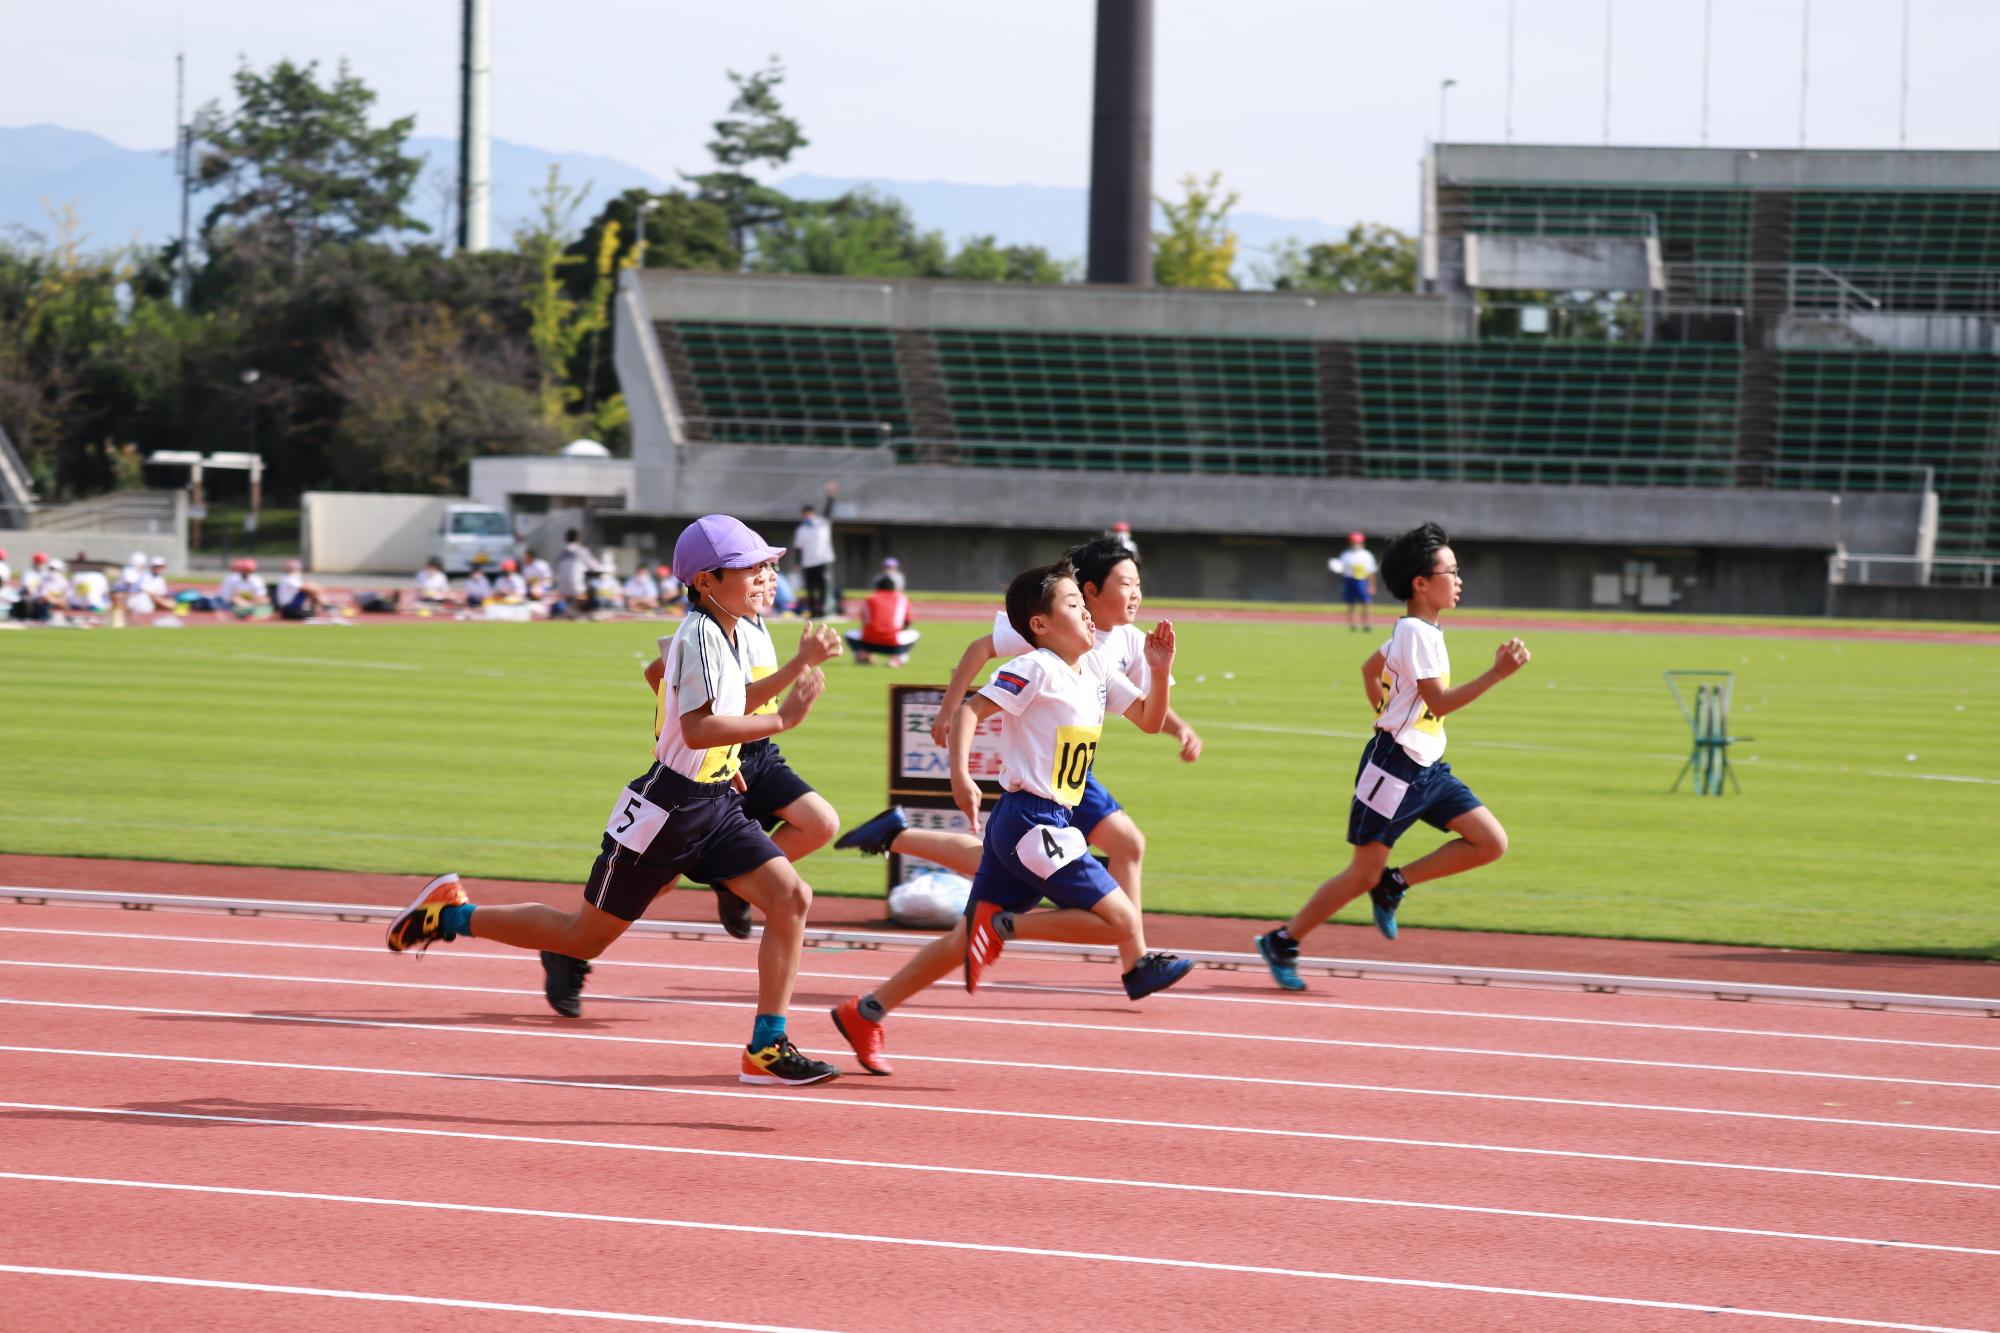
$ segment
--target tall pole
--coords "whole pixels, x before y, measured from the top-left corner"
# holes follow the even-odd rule
[[[1439,120],[1438,145],[1443,145],[1448,140],[1448,106],[1447,97],[1448,91],[1457,84],[1455,78],[1445,78],[1440,81],[1439,90]]]
[[[1506,84],[1504,128],[1504,142],[1511,144],[1513,140],[1513,117],[1515,82],[1516,26],[1516,0],[1508,0],[1507,23]]]
[[[177,163],[180,179],[180,241],[177,259],[176,284],[179,305],[185,310],[191,300],[190,238],[190,204],[193,151],[191,129],[186,120],[184,109],[185,75],[185,54],[183,50],[176,55],[176,117]]]
[[[1802,0],[1801,35],[1801,60],[1799,106],[1799,146],[1803,150],[1807,144],[1807,121],[1809,74],[1809,52],[1811,0]]]
[[[463,0],[461,91],[461,136],[459,148],[459,210],[458,245],[461,251],[482,251],[490,245],[491,172],[490,167],[490,83],[491,69],[490,0]]]
[[[1607,145],[1611,142],[1613,19],[1614,0],[1606,0],[1604,24],[1602,138],[1603,143]]]
[[[1903,0],[1901,20],[1901,35],[1898,148],[1907,147],[1907,111],[1909,87],[1910,0]]]
[[[1703,25],[1700,142],[1703,147],[1707,146],[1709,139],[1712,42],[1712,14],[1713,0],[1704,0],[1704,16]]]
[[[1153,73],[1153,0],[1098,0],[1097,11],[1087,281],[1150,287],[1153,282],[1151,220],[1151,149]]]

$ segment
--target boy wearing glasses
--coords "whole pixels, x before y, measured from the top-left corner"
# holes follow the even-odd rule
[[[1396,910],[1410,886],[1486,865],[1505,853],[1508,841],[1502,825],[1441,759],[1446,745],[1443,717],[1467,705],[1530,661],[1530,653],[1518,637],[1499,645],[1489,670],[1454,689],[1439,616],[1458,604],[1463,588],[1456,557],[1439,525],[1429,522],[1396,538],[1382,563],[1383,582],[1407,607],[1387,643],[1368,658],[1363,668],[1364,689],[1377,718],[1361,757],[1349,813],[1347,841],[1355,848],[1349,867],[1323,883],[1289,922],[1254,941],[1278,985],[1292,991],[1306,988],[1296,969],[1301,940],[1349,902],[1367,891],[1378,930],[1391,941],[1397,937]],[[1457,837],[1398,869],[1387,865],[1396,840],[1419,819]]]

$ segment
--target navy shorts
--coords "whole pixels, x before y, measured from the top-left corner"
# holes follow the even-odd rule
[[[1099,781],[1093,769],[1087,776],[1081,798],[1070,817],[1070,824],[1088,837],[1105,817],[1122,809],[1120,804]]]
[[[1088,854],[1078,856],[1044,879],[1021,862],[1016,845],[1036,824],[1060,828],[1074,826],[1072,809],[1022,791],[1006,793],[986,819],[982,857],[969,892],[968,913],[973,902],[990,902],[1009,912],[1028,911],[1045,898],[1060,907],[1088,909],[1119,887],[1102,864]]]
[[[624,921],[637,921],[657,895],[679,877],[715,883],[741,876],[783,855],[764,832],[745,815],[741,796],[731,783],[697,783],[656,763],[647,774],[628,783],[625,788],[668,814],[643,851],[636,851],[606,832],[584,889],[584,901]]]
[[[1452,820],[1484,803],[1451,772],[1449,764],[1441,759],[1427,767],[1417,764],[1389,732],[1377,728],[1365,747],[1356,771],[1357,788],[1362,772],[1370,761],[1390,776],[1410,783],[1393,818],[1386,817],[1357,798],[1351,800],[1347,839],[1354,846],[1377,842],[1391,846],[1418,820],[1444,831]]]
[[[778,812],[815,790],[791,769],[775,742],[765,739],[744,744],[739,752],[741,768],[747,789],[742,796],[744,813],[768,832],[784,821]]]
[[[1367,580],[1359,578],[1343,577],[1343,600],[1349,604],[1369,604],[1372,599]]]

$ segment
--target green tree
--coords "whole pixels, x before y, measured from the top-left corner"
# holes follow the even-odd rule
[[[1274,290],[1358,293],[1414,292],[1416,288],[1417,246],[1414,237],[1386,225],[1357,223],[1350,227],[1343,240],[1305,245],[1295,238],[1284,243],[1270,267],[1259,272]]]
[[[832,200],[797,204],[786,217],[766,228],[751,266],[761,272],[825,274],[883,277],[939,277],[949,272],[949,250],[941,231],[921,231],[904,203],[866,190],[856,190]]]
[[[1054,260],[1044,247],[1028,245],[1001,246],[990,234],[969,237],[948,263],[948,276],[961,280],[1053,284],[1074,280],[1076,272],[1075,263]]]
[[[528,338],[537,358],[537,406],[542,422],[555,429],[565,426],[584,392],[570,380],[571,366],[588,339],[609,321],[610,258],[616,252],[619,230],[614,223],[601,230],[598,272],[590,293],[581,299],[568,293],[565,272],[585,264],[584,258],[565,252],[564,240],[590,186],[575,189],[561,183],[559,166],[551,164],[545,186],[535,194],[541,211],[537,222],[516,235],[517,246],[530,263],[531,271],[524,304],[529,316]]]
[[[684,177],[696,187],[700,200],[721,207],[728,221],[733,247],[741,255],[752,249],[753,233],[786,217],[794,206],[789,197],[758,182],[748,171],[754,167],[778,168],[809,143],[797,121],[785,113],[776,93],[786,74],[778,57],[773,55],[765,69],[746,75],[729,70],[728,77],[737,90],[727,117],[714,123],[716,137],[706,145],[719,170]]]
[[[1167,228],[1154,234],[1154,277],[1160,286],[1205,289],[1231,289],[1238,286],[1231,272],[1237,258],[1238,238],[1227,226],[1227,215],[1241,197],[1235,192],[1224,192],[1221,172],[1211,173],[1205,180],[1190,173],[1179,181],[1185,196],[1177,202],[1159,196],[1156,201],[1166,214]]]

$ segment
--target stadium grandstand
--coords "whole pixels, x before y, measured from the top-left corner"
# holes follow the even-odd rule
[[[986,587],[1065,540],[1123,518],[1139,530],[1156,590],[1183,595],[1325,598],[1325,557],[1349,529],[1388,532],[1432,516],[1469,542],[1471,586],[1485,604],[1981,617],[1994,615],[2000,532],[2000,153],[1596,148],[1442,144],[1423,161],[1420,292],[1383,297],[650,272],[627,273],[619,295],[617,364],[634,420],[631,460],[486,459],[475,465],[474,494],[496,502],[584,509],[608,540],[646,549],[686,516],[720,509],[775,523],[840,479],[842,561],[866,569],[892,548],[924,587]]]

